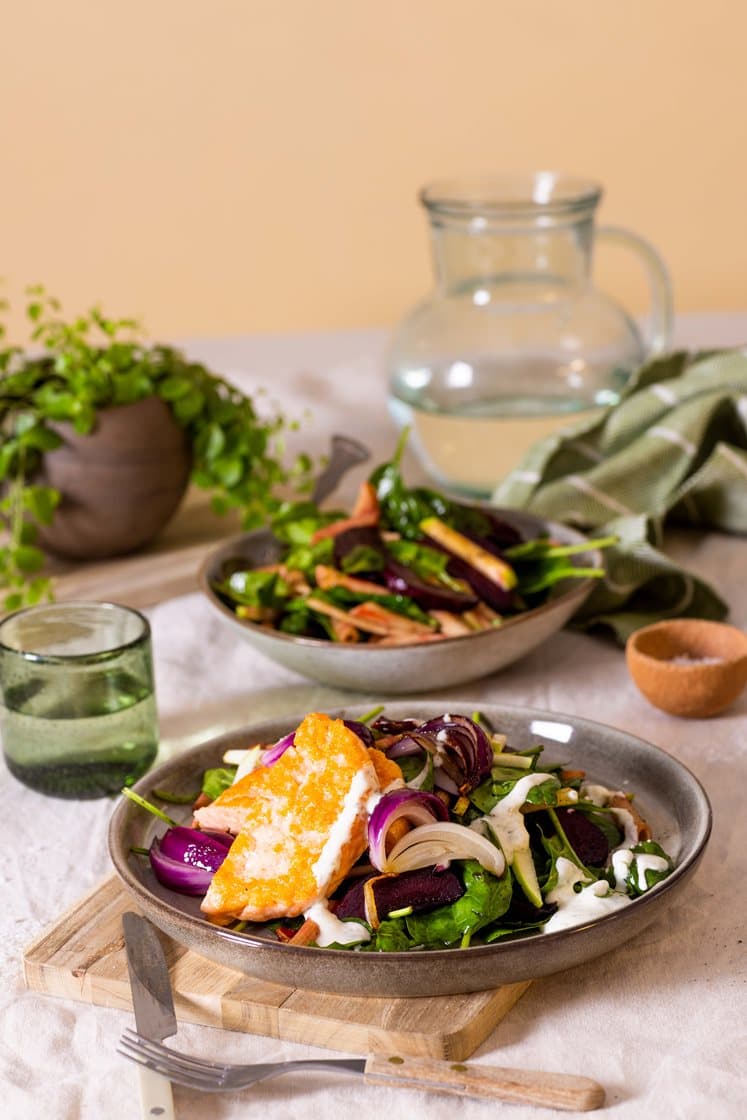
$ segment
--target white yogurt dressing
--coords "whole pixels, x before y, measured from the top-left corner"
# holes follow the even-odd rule
[[[639,842],[638,826],[631,812],[622,808],[610,808],[610,814],[618,825],[624,831],[624,838],[616,851],[625,848],[629,848]]]
[[[580,790],[582,799],[590,802],[599,807],[604,807],[607,803],[609,798],[615,794],[608,788],[598,784],[583,782]]]
[[[634,853],[629,849],[618,849],[612,854],[611,861],[611,865],[615,878],[615,888],[619,891],[625,891],[628,877],[630,873],[630,869],[635,859]]]
[[[330,830],[328,837],[312,869],[315,880],[320,889],[324,891],[339,867],[343,847],[350,838],[354,824],[358,816],[367,814],[367,805],[372,792],[377,791],[378,783],[373,765],[369,763],[357,771],[345,796],[341,810]]]
[[[629,903],[630,899],[626,895],[611,890],[609,884],[604,880],[589,882],[580,867],[564,857],[558,857],[556,864],[558,875],[558,885],[546,895],[546,901],[558,904],[558,910],[543,927],[543,933],[549,933],[587,923],[614,912]],[[578,883],[582,884],[582,889],[577,893],[573,887]]]
[[[642,892],[650,889],[646,879],[646,871],[661,872],[668,870],[669,865],[666,859],[655,854],[641,853],[636,854],[629,849],[618,849],[612,855],[611,865],[615,876],[616,889],[624,892],[630,875],[631,869],[635,863],[638,888]]]
[[[353,944],[371,940],[370,931],[361,923],[355,920],[343,921],[337,918],[329,909],[326,901],[322,900],[315,903],[305,912],[304,917],[316,923],[319,929],[319,933],[316,939],[316,944],[320,947],[326,947],[332,944]]]
[[[632,813],[624,808],[610,807],[610,814],[624,833],[623,839],[617,850],[630,848],[638,842],[638,826]],[[580,792],[582,799],[590,802],[599,807],[607,807],[612,798],[618,796],[625,796],[621,791],[615,791],[601,785],[583,782]]]
[[[529,836],[521,812],[521,807],[525,802],[530,789],[548,780],[553,779],[554,775],[543,773],[531,773],[520,779],[509,793],[495,805],[491,811],[483,819],[497,837],[507,862],[511,863],[516,850],[529,848]]]

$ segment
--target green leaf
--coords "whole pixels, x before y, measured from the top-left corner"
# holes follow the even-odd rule
[[[181,396],[176,400],[172,402],[172,412],[177,421],[184,426],[200,414],[204,406],[204,395],[199,389],[193,388],[185,395]]]
[[[218,458],[213,464],[213,471],[216,478],[224,487],[230,489],[238,484],[242,480],[244,470],[242,460],[237,457],[235,458]]]
[[[170,376],[159,382],[158,389],[159,395],[166,401],[173,402],[188,395],[193,390],[193,382],[189,377],[183,376]]]
[[[550,778],[545,781],[531,788],[528,792],[526,798],[526,802],[533,805],[538,805],[555,806],[557,803],[557,794],[560,787],[560,782],[554,778]]]
[[[480,929],[496,920],[508,909],[512,896],[512,881],[508,869],[500,879],[484,869],[477,861],[469,860],[462,864],[465,893],[455,902],[422,914],[413,915],[405,919],[409,934],[416,943],[428,945],[463,943]]]
[[[313,545],[302,544],[291,548],[284,557],[284,564],[290,569],[300,570],[312,580],[315,567],[320,564],[328,567],[332,564],[334,556],[334,539],[327,536]]]
[[[232,784],[236,775],[237,767],[219,767],[206,770],[203,777],[202,790],[206,797],[214,800]]]
[[[60,493],[53,488],[41,486],[29,486],[23,493],[23,504],[36,520],[44,524],[50,524],[53,518],[53,514],[61,499]]]
[[[205,433],[203,453],[208,461],[212,461],[218,458],[222,453],[226,445],[226,437],[224,432],[216,423],[208,425]]]
[[[225,595],[235,602],[241,604],[260,607],[270,607],[276,605],[290,594],[288,586],[280,577],[277,572],[266,572],[254,570],[246,570],[232,573],[228,580],[214,585],[217,591]]]
[[[33,401],[43,412],[48,419],[57,420],[68,420],[73,418],[79,410],[79,405],[75,395],[67,391],[61,390],[52,385],[45,385],[34,394]]]
[[[58,434],[41,423],[37,423],[27,428],[20,437],[19,441],[21,446],[29,448],[43,452],[53,450],[62,444],[62,439]]]
[[[644,872],[645,883],[641,883],[639,876],[639,869],[637,861],[632,862],[627,882],[628,894],[632,897],[638,897],[669,876],[673,868],[673,862],[666,852],[655,840],[639,841],[632,848],[634,855],[653,855],[665,861],[666,865],[663,869],[646,868]]]
[[[384,569],[386,561],[381,552],[376,549],[365,546],[359,546],[350,550],[343,558],[341,566],[344,573],[350,574],[376,572]]]
[[[9,439],[0,448],[0,481],[4,480],[7,478],[18,455],[19,445],[18,441]]]
[[[12,555],[16,566],[21,572],[28,573],[37,571],[43,566],[45,558],[43,553],[40,549],[27,545],[22,545],[12,550]]]
[[[367,951],[396,952],[411,949],[412,943],[403,919],[385,919],[374,933],[371,942],[366,943],[363,947]]]

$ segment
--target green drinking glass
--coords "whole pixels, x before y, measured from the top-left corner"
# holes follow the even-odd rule
[[[122,787],[131,785],[153,764],[158,746],[158,722],[154,690],[150,625],[137,610],[108,602],[63,602],[36,606],[10,615],[0,623],[0,732],[6,764],[15,778],[41,793],[69,799],[91,799],[117,793]]]

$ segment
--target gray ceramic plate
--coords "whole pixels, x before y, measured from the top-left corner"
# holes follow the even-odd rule
[[[225,571],[271,563],[278,558],[278,544],[265,529],[228,540],[206,558],[200,573],[200,586],[210,602],[243,639],[267,657],[303,675],[336,687],[388,695],[443,689],[488,675],[521,658],[562,628],[590,594],[594,579],[566,580],[556,586],[545,604],[506,620],[501,627],[445,640],[385,648],[368,645],[343,644],[288,635],[238,618],[232,610],[213,589],[213,583],[225,577]],[[494,509],[496,513],[528,537],[548,534],[564,543],[584,543],[586,537],[571,528],[514,510]],[[573,558],[577,566],[602,567],[601,553],[592,549]]]
[[[612,950],[634,936],[665,911],[687,883],[703,853],[711,829],[711,808],[702,787],[688,770],[663,750],[625,733],[587,720],[537,710],[485,705],[483,711],[496,730],[506,733],[511,747],[521,750],[542,741],[547,761],[569,762],[586,770],[591,780],[636,793],[636,805],[651,825],[655,836],[675,860],[675,871],[663,883],[619,911],[580,927],[472,948],[382,954],[291,946],[280,942],[257,926],[240,934],[208,924],[199,913],[199,901],[163,888],[155,879],[145,858],[129,854],[132,847],[146,847],[166,826],[123,797],[112,817],[109,836],[110,853],[119,876],[141,910],[169,936],[208,958],[260,978],[284,985],[315,990],[374,995],[422,996],[482,990],[567,969]],[[182,753],[145,776],[133,788],[147,799],[155,787],[186,793],[197,789],[203,769],[218,763],[226,749],[271,741],[297,726],[303,716],[291,716],[232,732]],[[429,718],[445,711],[443,703],[387,703],[387,715]],[[338,713],[355,719],[353,708]]]

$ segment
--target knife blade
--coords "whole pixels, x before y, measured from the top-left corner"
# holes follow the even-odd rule
[[[160,1042],[176,1033],[177,1026],[168,967],[162,945],[155,929],[145,918],[133,912],[126,912],[122,918],[125,945],[136,1026],[138,1033],[147,1039]],[[162,1120],[174,1120],[173,1096],[170,1081],[144,1066],[139,1071],[141,1113],[144,1120],[158,1117]]]

